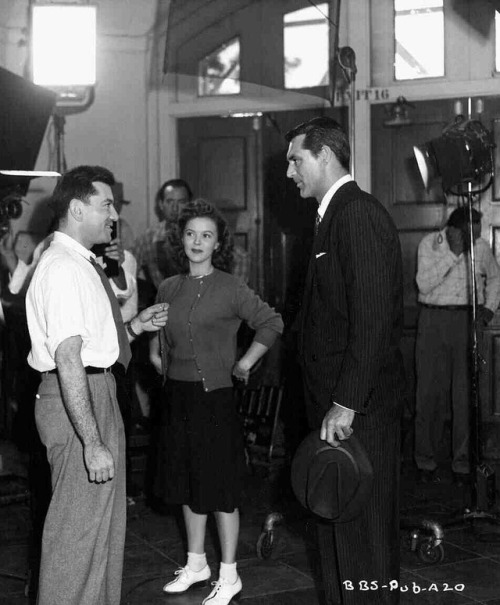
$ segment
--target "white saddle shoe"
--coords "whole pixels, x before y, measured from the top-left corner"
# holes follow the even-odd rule
[[[232,584],[223,578],[219,578],[219,581],[211,583],[214,587],[210,594],[203,600],[202,605],[228,605],[233,598],[239,598],[242,587],[241,579],[238,574],[236,582]]]
[[[182,593],[192,587],[206,586],[207,582],[211,575],[211,570],[207,564],[201,571],[196,572],[192,570],[186,565],[185,567],[181,568],[174,572],[176,578],[170,582],[164,585],[163,590],[165,593],[172,594]]]

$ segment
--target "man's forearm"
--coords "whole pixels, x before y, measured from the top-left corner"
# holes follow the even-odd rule
[[[55,359],[57,366],[63,399],[68,415],[80,439],[85,446],[102,443],[92,407],[87,377],[80,356],[78,347],[67,341],[78,338],[81,342],[80,337],[73,337],[61,344],[57,350]]]

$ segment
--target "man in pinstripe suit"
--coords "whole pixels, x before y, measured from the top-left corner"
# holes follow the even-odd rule
[[[313,197],[319,202],[315,237],[302,301],[299,346],[310,429],[320,429],[321,438],[334,446],[355,433],[370,457],[374,471],[374,486],[368,505],[354,521],[335,524],[318,524],[318,541],[326,596],[328,605],[352,605],[399,602],[399,501],[400,423],[404,382],[402,358],[398,347],[402,326],[402,261],[397,231],[386,209],[372,196],[360,189],[349,174],[350,152],[348,139],[337,122],[329,117],[320,117],[301,124],[286,134],[289,143],[287,176],[295,181],[303,199]]]

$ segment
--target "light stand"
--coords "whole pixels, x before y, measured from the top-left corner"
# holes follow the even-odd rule
[[[481,123],[470,119],[470,108],[471,102],[469,98],[469,117],[467,121],[463,116],[457,116],[454,123],[445,128],[441,137],[418,147],[414,147],[416,158],[426,189],[434,178],[441,177],[444,192],[465,197],[468,211],[468,247],[467,258],[471,289],[470,343],[471,350],[470,363],[470,397],[469,418],[470,422],[469,455],[471,470],[470,495],[470,508],[466,508],[460,515],[445,525],[450,526],[464,521],[485,520],[495,523],[500,523],[500,517],[497,513],[487,511],[490,506],[488,484],[493,478],[493,471],[483,460],[481,441],[481,413],[479,393],[479,370],[480,360],[478,332],[478,314],[477,285],[475,277],[475,242],[472,217],[473,195],[486,191],[492,183],[493,163],[492,152],[494,145],[490,135]],[[477,191],[472,191],[472,182],[478,182],[489,173],[490,178],[486,186]],[[467,184],[467,193],[463,194],[463,184]],[[458,191],[452,189],[458,186]]]
[[[64,1],[40,4],[30,1],[30,22],[31,69],[33,82],[47,88],[56,94],[56,105],[53,115],[55,158],[56,170],[63,174],[67,169],[64,148],[65,124],[65,115],[83,112],[91,106],[94,100],[94,88],[96,81],[96,71],[97,7],[81,0],[77,0],[70,4]]]
[[[350,89],[350,101],[349,124],[349,140],[351,155],[350,173],[353,179],[355,178],[355,123],[356,87],[355,82],[357,70],[356,63],[356,56],[354,51],[350,46],[339,48],[338,55],[338,61],[348,85]]]
[[[53,115],[54,134],[56,154],[56,169],[60,174],[65,173],[67,168],[64,148],[65,126],[66,120],[65,116],[57,111]]]
[[[481,412],[479,392],[480,352],[479,353],[477,283],[475,277],[475,255],[472,213],[473,199],[472,184],[469,180],[467,187],[466,201],[468,212],[468,234],[469,238],[468,265],[471,287],[471,296],[472,300],[470,329],[471,351],[470,365],[471,369],[470,402],[470,441],[469,454],[471,469],[470,498],[470,508],[466,508],[460,518],[466,521],[473,521],[477,519],[487,520],[494,523],[500,523],[500,517],[498,513],[487,511],[490,505],[488,484],[494,477],[494,471],[483,460],[481,437]],[[461,520],[452,521],[447,525],[453,525]]]

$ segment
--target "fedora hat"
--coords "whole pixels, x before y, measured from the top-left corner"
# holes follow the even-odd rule
[[[373,479],[373,468],[366,452],[354,435],[341,442],[337,448],[320,439],[320,430],[315,430],[308,435],[298,447],[291,464],[291,482],[294,493],[303,506],[320,517],[335,522],[343,522],[352,520],[359,514],[370,496]]]

